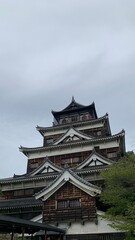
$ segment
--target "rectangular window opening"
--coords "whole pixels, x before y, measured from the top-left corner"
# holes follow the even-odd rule
[[[73,199],[69,200],[58,200],[57,203],[57,208],[59,209],[72,208],[76,208],[81,206],[80,201],[79,199]]]

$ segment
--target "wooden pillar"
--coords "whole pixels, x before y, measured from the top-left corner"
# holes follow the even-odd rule
[[[24,240],[24,238],[25,228],[22,228],[22,240]]]
[[[59,234],[60,238],[59,236],[60,240],[62,240],[62,234],[61,233]]]
[[[12,240],[13,240],[14,236],[14,232],[12,230],[11,239]]]
[[[47,240],[47,233],[45,229],[45,236],[44,240]]]

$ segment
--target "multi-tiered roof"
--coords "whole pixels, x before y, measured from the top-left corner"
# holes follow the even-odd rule
[[[94,102],[87,106],[82,105],[76,102],[73,97],[71,101],[67,107],[60,111],[52,111],[54,119],[52,127],[45,127],[37,126],[37,129],[43,138],[43,145],[39,147],[29,148],[20,146],[20,151],[27,156],[28,160],[27,169],[26,173],[20,176],[15,174],[12,178],[4,179],[0,180],[1,187],[3,194],[3,198],[0,202],[0,211],[24,217],[30,219],[39,219],[42,215],[44,221],[50,221],[59,224],[61,220],[58,216],[60,217],[62,213],[61,209],[58,207],[68,206],[68,209],[64,210],[70,220],[70,222],[79,221],[80,217],[85,221],[95,221],[97,218],[95,201],[96,195],[100,194],[103,181],[100,175],[100,172],[106,170],[125,153],[125,132],[123,130],[117,134],[112,135],[109,120],[108,114],[98,118]],[[71,211],[69,204],[76,207]],[[62,217],[63,221],[66,221],[66,217]]]

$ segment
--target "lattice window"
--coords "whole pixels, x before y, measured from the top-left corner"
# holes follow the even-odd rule
[[[33,195],[34,193],[34,189],[25,189],[25,195]]]
[[[67,208],[68,206],[68,201],[58,201],[57,204],[57,208]]]
[[[67,123],[67,119],[62,119],[61,122],[62,124],[66,124]]]
[[[36,168],[40,165],[37,163],[31,163],[30,167],[32,168]]]
[[[117,152],[109,152],[111,153],[107,153],[107,157],[109,158],[113,158],[117,157]]]
[[[73,122],[78,121],[78,116],[71,116],[71,121]]]
[[[18,190],[14,191],[14,196],[23,196],[24,194],[24,190]]]
[[[78,199],[74,199],[70,200],[58,200],[57,203],[57,208],[60,209],[71,208],[75,208],[80,207],[80,200]]]
[[[49,138],[48,140],[47,138],[47,144],[53,143],[53,138]]]
[[[79,199],[74,199],[76,200],[70,200],[69,203],[69,207],[72,207],[70,208],[75,207],[80,207],[80,203]]]

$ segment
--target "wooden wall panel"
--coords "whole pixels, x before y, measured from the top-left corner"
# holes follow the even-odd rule
[[[84,221],[88,220],[91,221],[95,221],[96,217],[96,206],[95,197],[93,197],[84,192],[75,186],[68,182],[67,182],[55,193],[47,200],[43,203],[43,221],[46,222],[54,222],[67,221],[71,222],[78,221]],[[70,200],[74,200],[72,199],[79,199],[80,203],[80,207],[73,207],[63,208],[61,209],[57,207],[58,200],[59,201]]]

